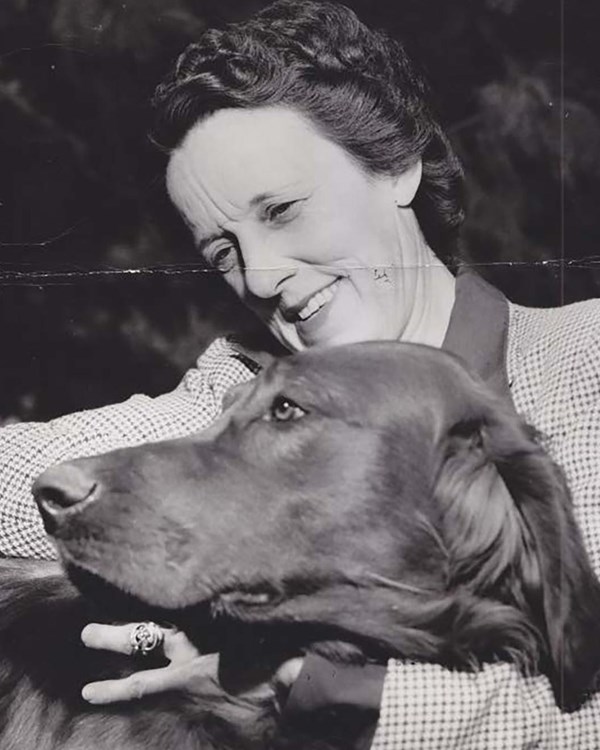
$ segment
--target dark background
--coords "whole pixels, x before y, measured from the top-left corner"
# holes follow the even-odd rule
[[[0,15],[0,419],[44,419],[57,414],[119,400],[138,390],[152,395],[172,388],[206,343],[220,330],[255,324],[220,287],[219,280],[197,268],[188,237],[163,196],[163,159],[146,141],[147,103],[154,87],[184,46],[208,25],[243,17],[266,3],[241,0],[1,0]],[[600,2],[585,0],[347,0],[365,22],[400,35],[425,66],[447,128],[464,161],[468,177],[469,217],[464,232],[464,256],[518,303],[553,306],[599,294],[600,287],[600,127],[598,37]]]

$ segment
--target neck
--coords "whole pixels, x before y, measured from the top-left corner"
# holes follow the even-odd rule
[[[455,298],[455,278],[426,243],[412,210],[400,210],[409,212],[401,218],[405,230],[410,229],[412,242],[413,284],[413,304],[410,316],[400,338],[403,341],[422,344],[440,348],[446,335]]]

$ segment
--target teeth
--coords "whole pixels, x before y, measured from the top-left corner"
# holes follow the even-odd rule
[[[339,280],[323,290],[321,290],[311,297],[307,304],[298,312],[298,317],[303,321],[307,319],[313,315],[325,305],[333,299],[339,282]]]

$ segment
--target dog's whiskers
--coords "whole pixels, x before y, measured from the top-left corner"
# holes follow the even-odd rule
[[[379,574],[371,572],[366,572],[365,575],[371,581],[379,583],[390,588],[403,591],[407,591],[411,593],[431,595],[436,592],[432,589],[428,589],[391,579]]]

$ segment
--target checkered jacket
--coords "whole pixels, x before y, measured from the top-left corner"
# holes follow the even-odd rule
[[[558,710],[545,677],[524,678],[509,664],[487,665],[476,673],[453,672],[440,666],[389,661],[378,725],[372,750],[448,750],[452,748],[475,750],[509,750],[536,748],[547,750],[600,750],[600,694],[575,713],[565,715]],[[217,339],[173,392],[153,399],[138,395],[121,404],[65,416],[44,424],[14,424],[0,430],[0,552],[4,555],[54,558],[54,549],[46,538],[30,493],[31,481],[43,470],[56,462],[146,442],[176,437],[207,427],[219,414],[223,395],[231,385],[251,378],[254,372],[227,339]],[[580,526],[596,572],[600,574],[600,299],[545,311],[510,305],[507,369],[513,397],[518,410],[545,435],[548,448],[567,473]]]

